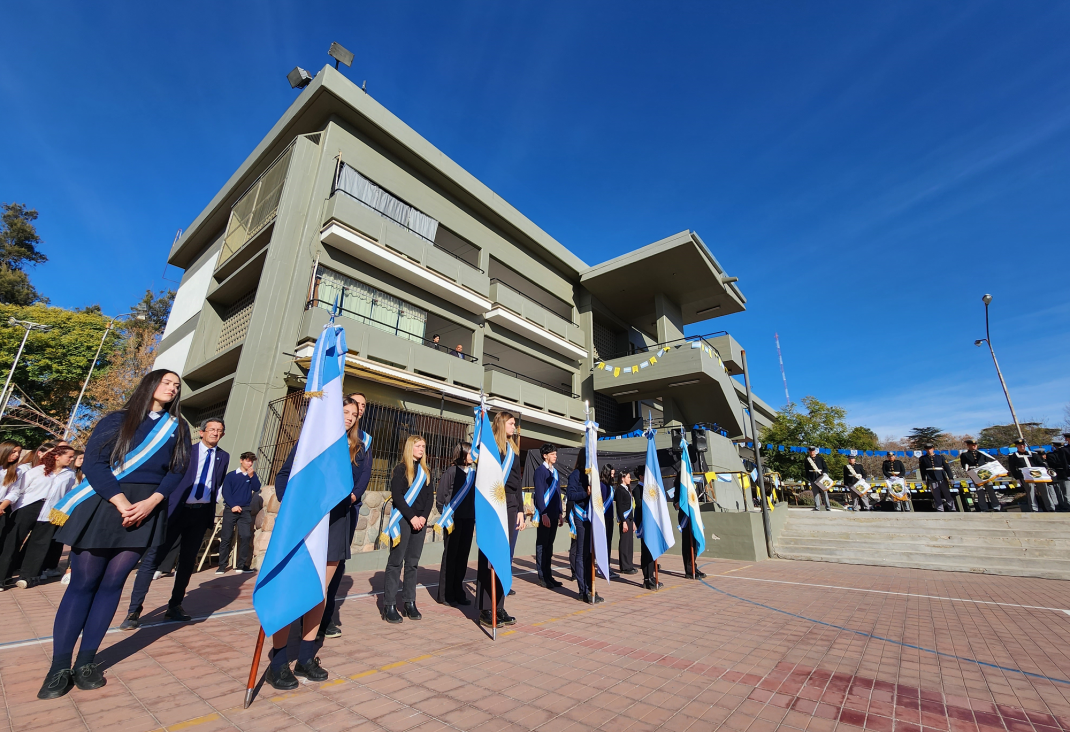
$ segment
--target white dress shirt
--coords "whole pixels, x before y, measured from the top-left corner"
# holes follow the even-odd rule
[[[196,448],[197,464],[193,479],[193,483],[186,501],[187,504],[204,504],[210,502],[213,485],[214,466],[218,451],[218,447],[209,449],[203,442],[198,442]],[[208,466],[208,470],[205,481],[205,487],[203,495],[199,500],[196,496],[198,487],[205,464],[208,459],[212,460]],[[209,459],[209,451],[211,451],[211,456]]]
[[[13,512],[33,503],[44,500],[45,504],[38,520],[48,521],[48,513],[73,485],[75,475],[73,471],[62,469],[48,476],[44,475],[45,465],[39,465],[26,471],[7,488],[0,500],[7,500],[11,502],[10,511]]]

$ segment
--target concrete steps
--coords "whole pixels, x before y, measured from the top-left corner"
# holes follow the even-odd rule
[[[1070,518],[1067,514],[1011,513],[1001,515],[920,513],[888,514],[837,512],[807,512],[791,511],[777,540],[776,549],[780,558],[880,566],[889,566],[1070,580]]]

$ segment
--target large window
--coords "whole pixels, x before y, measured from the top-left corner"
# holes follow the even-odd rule
[[[316,272],[311,305],[328,310],[332,309],[337,299],[343,315],[404,338],[419,342],[425,341],[428,314],[425,310],[356,280],[324,267],[320,266]]]

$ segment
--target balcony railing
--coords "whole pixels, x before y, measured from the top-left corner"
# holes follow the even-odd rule
[[[572,393],[570,389],[563,386],[556,386],[533,378],[518,372],[493,364],[484,364],[484,370],[500,372],[518,379],[525,382],[574,399],[578,399],[579,395]]]
[[[632,350],[606,355],[599,353],[595,362],[603,362],[640,353],[650,352],[672,347],[678,344],[698,342],[704,343],[712,349],[715,354],[720,358],[720,352],[714,345],[707,340],[713,336],[727,335],[727,331],[720,331],[696,336],[688,336],[670,341],[642,346],[635,346]]]
[[[578,328],[579,325],[571,321],[571,319],[560,315],[539,301],[513,287],[504,281],[497,278],[490,278],[491,285],[497,284],[508,289],[512,293],[517,295],[559,321],[565,325],[571,325]],[[525,313],[517,313],[523,315]]]
[[[406,330],[400,327],[398,323],[390,323],[378,320],[362,314],[340,307],[339,314],[396,336],[415,342],[432,349],[448,353],[455,357],[462,357],[466,361],[473,363],[478,363],[478,359],[468,354],[459,354],[454,350],[440,344],[437,344],[421,335]],[[319,299],[312,299],[307,302],[305,309],[315,307],[330,311],[334,308],[333,304]]]
[[[275,220],[293,148],[292,143],[252,185],[232,207],[222,248],[217,265],[222,265],[251,239]]]

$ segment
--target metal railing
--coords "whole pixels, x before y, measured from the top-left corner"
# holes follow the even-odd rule
[[[565,317],[550,308],[537,300],[505,282],[497,278],[492,278],[488,281],[492,284],[497,283],[507,288],[514,293],[527,300],[533,303],[560,320],[575,327],[581,327],[572,321],[570,317]]]
[[[273,222],[276,216],[293,148],[293,142],[286,149],[232,206],[220,255],[216,267],[220,266],[236,253],[247,242]]]
[[[686,336],[666,342],[653,344],[642,346],[634,346],[634,350],[626,351],[609,355],[605,355],[599,354],[596,360],[604,362],[615,359],[646,352],[655,351],[665,347],[672,347],[676,344],[688,343],[701,341],[705,343],[721,358],[719,350],[711,343],[707,339],[713,336],[728,335],[727,331],[716,332],[693,336]]]
[[[423,336],[400,328],[398,323],[392,324],[372,318],[368,316],[340,307],[339,311],[343,316],[359,321],[383,331],[430,348],[448,353],[454,357],[463,357],[464,360],[474,363],[478,363],[478,359],[471,355],[462,353],[458,356],[456,351],[441,344],[437,344]],[[333,303],[318,299],[311,299],[306,304],[305,310],[316,307],[329,311],[333,310]]]
[[[572,392],[569,388],[562,386],[555,386],[520,373],[500,366],[496,364],[484,363],[484,370],[498,371],[523,381],[569,397],[577,400],[580,396]]]

